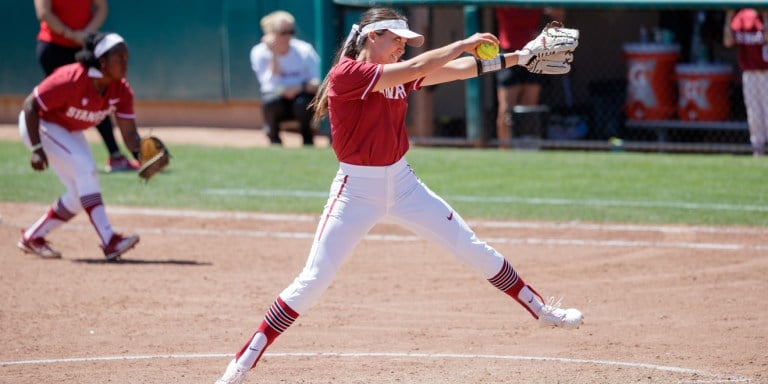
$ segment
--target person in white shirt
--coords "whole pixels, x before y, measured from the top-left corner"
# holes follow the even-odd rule
[[[295,19],[290,13],[283,11],[275,11],[263,17],[260,22],[264,34],[260,43],[254,46],[250,53],[251,64],[259,82],[262,99],[262,108],[266,125],[269,127],[268,135],[271,143],[275,145],[281,145],[282,141],[279,135],[279,123],[286,120],[298,120],[304,145],[313,146],[312,117],[315,111],[307,108],[316,93],[320,82],[319,75],[319,55],[310,43],[295,38]]]

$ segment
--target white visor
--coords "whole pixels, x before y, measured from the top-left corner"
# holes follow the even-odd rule
[[[119,35],[115,33],[110,33],[100,40],[97,44],[94,49],[94,54],[96,58],[99,58],[105,53],[118,44],[124,42],[123,38]]]
[[[415,47],[420,47],[424,41],[424,36],[410,30],[406,22],[400,19],[390,19],[376,22],[365,25],[360,32],[363,36],[368,34],[370,32],[380,30],[387,30],[399,36],[407,39],[407,45]]]

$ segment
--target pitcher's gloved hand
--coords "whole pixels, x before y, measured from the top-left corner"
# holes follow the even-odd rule
[[[526,44],[523,49],[517,52],[519,58],[518,64],[524,66],[532,73],[551,74],[563,74],[570,72],[570,64],[573,60],[573,51],[577,48],[579,41],[579,30],[576,29],[564,28],[560,22],[549,22],[538,36]]]

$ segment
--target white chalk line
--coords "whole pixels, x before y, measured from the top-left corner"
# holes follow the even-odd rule
[[[722,233],[745,234],[764,234],[768,236],[768,228],[742,227],[692,226],[654,225],[592,224],[575,221],[560,223],[549,223],[514,221],[467,220],[470,226],[504,228],[546,229],[574,229],[596,231],[681,233]],[[310,222],[318,220],[320,215],[280,214],[253,212],[227,211],[209,211],[155,208],[140,208],[108,206],[108,214],[141,215],[149,216],[182,217],[208,219],[252,220],[271,221],[287,221]]]
[[[586,364],[633,368],[705,376],[709,378],[704,381],[694,380],[689,383],[750,382],[750,379],[739,377],[728,377],[699,370],[680,367],[651,364],[604,360],[512,355],[458,354],[442,353],[352,352],[301,352],[271,353],[267,352],[263,356],[272,358],[285,357],[325,357],[348,358],[396,358],[419,359],[476,359],[495,360],[536,361],[581,364]],[[233,354],[217,353],[207,353],[205,354],[160,354],[117,356],[103,356],[72,358],[49,359],[6,361],[0,361],[0,366],[57,364],[106,361],[150,360],[157,359],[184,359],[231,358]]]
[[[548,246],[580,246],[597,247],[664,248],[734,251],[752,250],[757,251],[768,251],[768,246],[757,246],[729,243],[698,243],[608,240],[561,239],[543,238],[524,238],[488,237],[483,240],[493,244],[543,245]],[[237,237],[311,239],[314,237],[314,233],[306,232],[233,230],[182,229],[173,228],[135,228],[139,233],[170,234],[197,237],[203,236],[210,237]],[[368,241],[403,242],[427,241],[421,237],[409,235],[390,235],[368,234],[363,238]]]
[[[768,245],[749,245],[733,243],[703,243],[681,242],[611,240],[570,239],[538,238],[529,237],[523,238],[495,237],[485,237],[484,240],[492,244],[502,244],[544,246],[618,247],[625,248],[662,248],[731,251],[754,251],[763,252],[768,251]],[[221,230],[199,229],[187,229],[167,227],[132,227],[132,230],[140,234],[168,235],[196,237],[237,237],[260,238],[303,239],[312,240],[315,233],[305,232],[268,231],[252,230]],[[419,236],[409,235],[368,234],[363,239],[369,241],[401,242],[427,241]],[[70,224],[59,229],[65,231],[89,232],[93,230],[91,226],[84,224]],[[8,226],[21,227],[20,223],[8,222]]]
[[[754,251],[763,252],[768,251],[768,244],[758,244],[687,242],[617,240],[571,239],[527,237],[518,238],[510,237],[488,237],[483,240],[493,244],[503,244],[545,246],[623,247],[624,248],[662,248],[731,251]],[[768,229],[752,228],[684,227],[637,225],[583,224],[575,222],[567,223],[539,223],[488,221],[469,221],[470,226],[477,227],[547,229],[582,229],[590,231],[617,231],[679,233],[731,233],[768,235]],[[117,207],[109,206],[108,211],[109,215],[132,215],[213,219],[252,220],[294,222],[317,222],[317,216],[307,215],[260,213],[252,212],[205,211],[193,210]],[[276,238],[311,239],[315,236],[313,232],[266,231],[241,229],[242,230],[189,229],[166,227],[133,227],[134,232],[153,234],[166,234],[182,236]],[[369,234],[363,238],[370,241],[394,241],[407,242],[426,241],[420,237],[412,235]],[[87,225],[70,224],[61,228],[65,230],[90,231],[91,227]],[[22,223],[6,222],[5,225],[23,227]]]
[[[599,240],[570,239],[497,237],[484,239],[491,243],[538,245],[609,247],[646,247],[740,251],[745,250],[768,251],[768,245],[748,245],[733,243],[673,242],[645,241]],[[308,215],[274,214],[239,212],[205,211],[162,209],[116,207],[108,209],[110,214],[134,214],[156,216],[220,219],[312,222],[317,221],[317,216]],[[598,225],[574,223],[560,224],[490,221],[468,221],[471,226],[523,228],[542,229],[548,228],[559,229],[567,228],[584,229],[592,231],[640,231],[679,232],[684,233],[691,232],[722,233],[728,228],[699,227],[670,227],[664,226]],[[237,230],[221,230],[164,228],[158,229],[148,228],[138,229],[150,233],[173,233],[192,236],[220,236],[265,237],[304,239],[312,239],[315,233],[303,232]],[[367,234],[364,239],[374,241],[400,241],[404,242],[423,241],[421,237],[410,235],[389,235]],[[732,233],[764,234],[768,235],[768,230],[748,228],[732,228]]]
[[[768,206],[745,204],[717,204],[681,202],[677,201],[661,202],[622,200],[589,199],[547,198],[531,198],[508,196],[487,196],[454,195],[445,197],[450,201],[454,201],[478,203],[505,204],[554,205],[609,207],[607,206],[622,207],[657,208],[667,208],[695,210],[736,211],[759,212],[768,212]],[[328,192],[299,190],[257,189],[203,189],[203,194],[217,195],[244,196],[289,197],[300,198],[324,198],[328,196]]]

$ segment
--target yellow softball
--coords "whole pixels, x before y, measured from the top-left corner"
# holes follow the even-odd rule
[[[476,52],[477,56],[482,60],[488,60],[492,59],[498,55],[499,51],[499,46],[496,44],[482,43],[476,47]]]

